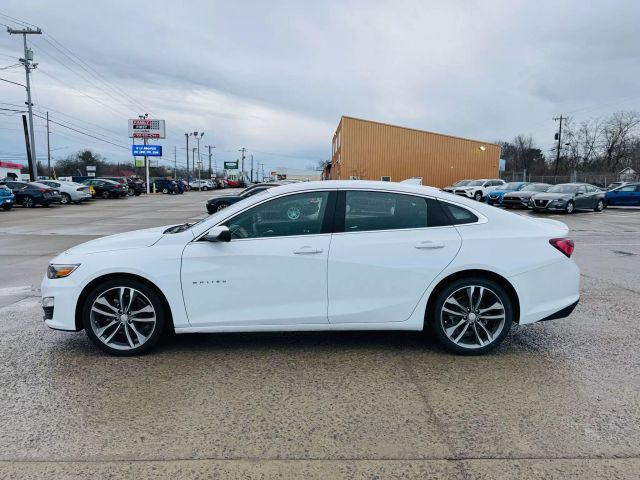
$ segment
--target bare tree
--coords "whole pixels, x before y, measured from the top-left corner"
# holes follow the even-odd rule
[[[618,170],[623,167],[631,161],[630,155],[635,133],[640,123],[640,113],[633,111],[620,111],[615,113],[609,118],[605,120],[602,129],[602,137],[601,142],[604,155],[604,159],[608,168],[612,170]]]
[[[585,120],[576,125],[570,117],[565,124],[565,131],[566,159],[568,166],[572,169],[576,169],[581,166],[586,167],[593,166],[599,159],[599,147],[603,132],[602,120],[592,119]]]

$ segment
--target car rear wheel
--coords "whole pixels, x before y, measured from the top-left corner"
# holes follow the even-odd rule
[[[228,207],[228,204],[224,203],[220,203],[215,209],[216,212],[220,211]]]
[[[478,191],[474,195],[474,199],[479,202],[482,200],[482,193]]]
[[[208,189],[208,187],[207,186],[203,186],[202,189],[202,191],[207,191]]]
[[[573,201],[569,200],[571,201],[568,201],[565,208],[565,212],[568,214],[570,214],[574,213],[575,209],[575,205]]]
[[[599,212],[603,211],[605,207],[604,200],[600,199],[599,199],[594,209],[595,212]]]
[[[82,309],[82,321],[88,337],[101,349],[109,354],[121,356],[139,355],[147,352],[155,346],[161,337],[165,326],[165,315],[161,299],[153,289],[138,281],[129,279],[114,279],[100,284],[93,289],[85,300]]]
[[[23,200],[22,204],[24,207],[31,208],[35,207],[35,203],[34,199],[30,196],[26,196]]]
[[[479,277],[461,279],[452,282],[439,292],[434,304],[434,308],[431,314],[431,327],[440,343],[448,350],[458,354],[473,355],[485,353],[497,347],[507,335],[513,321],[513,308],[508,294],[499,284],[486,278]]]
[[[163,188],[162,191],[163,194],[168,194],[169,192],[167,188]]]
[[[110,197],[110,193],[106,190],[101,193],[101,197],[104,199],[109,199]]]
[[[134,196],[135,194],[135,190],[132,188],[128,188],[127,195],[130,196]]]
[[[71,198],[69,194],[65,193],[61,193],[61,201],[60,203],[64,205],[67,204],[71,203]]]

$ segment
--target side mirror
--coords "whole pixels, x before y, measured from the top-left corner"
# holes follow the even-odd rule
[[[202,240],[210,242],[231,242],[231,232],[227,226],[217,226],[210,229],[208,233],[201,238]]]

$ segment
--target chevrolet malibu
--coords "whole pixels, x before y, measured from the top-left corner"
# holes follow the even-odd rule
[[[143,354],[153,348],[164,333],[298,331],[386,330],[430,330],[442,345],[456,354],[479,354],[492,350],[505,339],[513,323],[524,325],[568,316],[579,300],[579,271],[571,256],[574,247],[565,224],[552,220],[523,217],[431,188],[386,182],[348,181],[303,182],[275,187],[218,212],[196,223],[153,228],[101,238],[76,246],[52,259],[42,283],[44,318],[48,327],[68,331],[83,330],[98,347],[113,355]]]

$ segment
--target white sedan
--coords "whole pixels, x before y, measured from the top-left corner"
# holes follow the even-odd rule
[[[43,180],[39,182],[56,189],[60,191],[61,197],[61,203],[64,204],[74,203],[78,204],[84,201],[92,198],[88,186],[74,182],[70,182],[61,180]]]
[[[351,181],[327,181],[292,184],[276,187],[235,204],[196,223],[147,229],[102,238],[76,246],[53,259],[41,286],[46,325],[54,329],[72,331],[84,329],[91,340],[104,351],[120,356],[147,353],[169,328],[177,333],[348,330],[430,330],[447,349],[462,354],[486,353],[502,342],[514,322],[521,325],[568,316],[579,300],[579,270],[571,257],[573,246],[564,223],[521,216],[427,187],[385,182]]]

